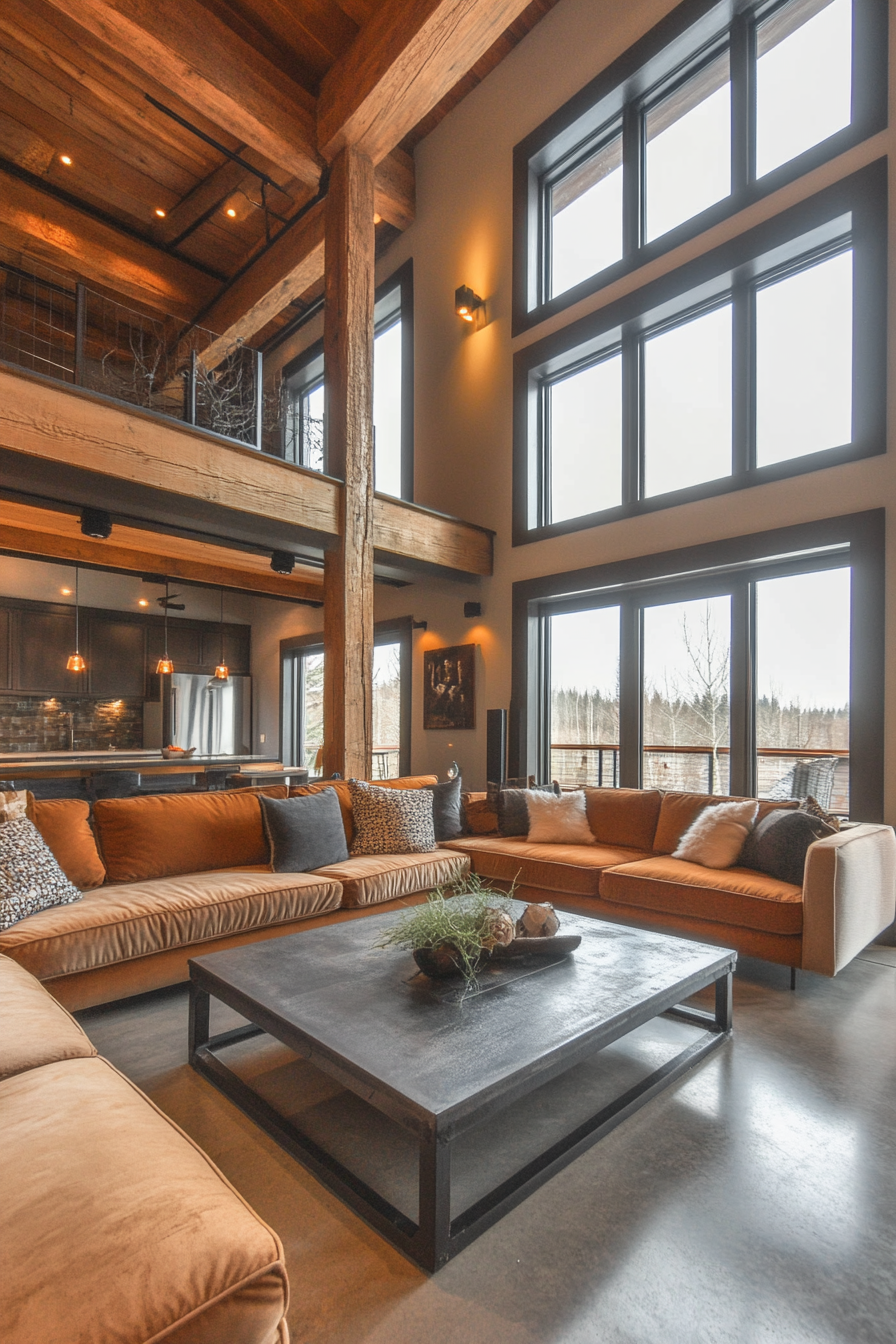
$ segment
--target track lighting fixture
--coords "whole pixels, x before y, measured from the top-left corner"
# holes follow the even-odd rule
[[[295,558],[291,553],[277,550],[273,552],[270,564],[272,570],[276,573],[286,575],[290,575],[293,571],[295,563]]]
[[[98,508],[86,507],[82,509],[80,526],[83,535],[97,539],[107,539],[112,532],[112,522],[110,514],[106,511]]]

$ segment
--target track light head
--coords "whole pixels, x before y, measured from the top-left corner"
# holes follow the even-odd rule
[[[106,539],[110,536],[112,529],[112,522],[110,514],[106,511],[101,509],[85,507],[81,513],[81,531],[83,535],[97,539]]]
[[[290,575],[293,571],[295,563],[295,557],[290,553],[282,551],[273,551],[270,564],[272,570],[276,573],[286,575]]]

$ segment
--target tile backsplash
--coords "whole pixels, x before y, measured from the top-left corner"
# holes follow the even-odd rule
[[[64,751],[70,749],[70,716],[73,716],[74,750],[139,749],[143,744],[143,698],[103,699],[28,696],[15,693],[0,696],[0,752],[25,752]]]

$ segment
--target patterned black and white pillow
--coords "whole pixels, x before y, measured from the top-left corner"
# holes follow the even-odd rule
[[[377,787],[361,781],[349,780],[354,826],[354,838],[350,856],[427,853],[436,850],[433,816],[433,793],[427,789],[390,789]]]
[[[78,901],[83,895],[67,878],[33,823],[25,817],[0,824],[0,930],[6,930],[26,917],[45,909]]]

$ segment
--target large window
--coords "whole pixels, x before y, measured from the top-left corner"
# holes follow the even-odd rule
[[[406,499],[413,499],[413,300],[412,273],[410,261],[378,289],[374,312],[373,375],[374,487],[378,492]],[[315,344],[284,372],[287,406],[283,452],[287,460],[317,471],[327,471],[325,410],[325,372],[322,342]]]
[[[887,7],[883,0],[758,0],[731,19],[732,5],[710,0],[684,5],[516,148],[515,331],[527,327],[738,209],[886,125],[885,62]]]
[[[408,619],[377,624],[375,632],[372,709],[373,726],[372,779],[395,779],[410,772],[411,684],[411,627]],[[281,712],[281,756],[284,766],[298,765],[306,767],[313,778],[322,774],[324,739],[323,698],[325,656],[321,636],[296,636],[281,642],[282,695]]]
[[[812,796],[835,812],[875,820],[882,807],[883,600],[883,511],[810,524],[515,584],[513,707],[519,735],[511,742],[511,769],[571,786],[642,787],[787,799]]]
[[[692,263],[522,350],[516,356],[514,543],[518,544],[885,450],[885,404],[883,277],[885,273],[884,173],[876,163]]]

